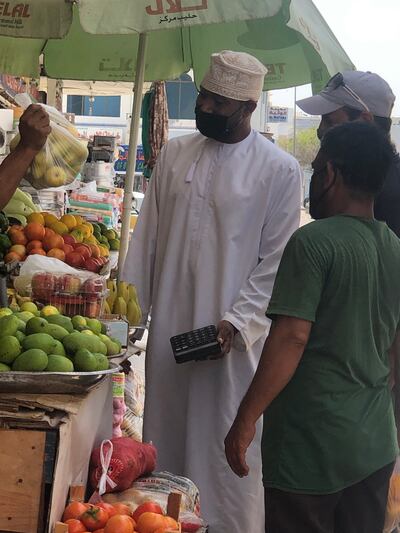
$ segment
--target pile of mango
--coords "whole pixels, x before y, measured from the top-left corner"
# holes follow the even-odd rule
[[[54,306],[46,306],[40,312],[34,302],[24,302],[18,312],[8,308],[0,308],[0,372],[16,371],[33,372],[93,372],[107,370],[109,366],[109,356],[116,355],[121,352],[121,345],[118,340],[106,335],[106,328],[99,320],[88,318],[78,315],[71,318],[61,315]]]
[[[105,304],[104,314],[114,314],[126,317],[131,326],[137,326],[141,324],[142,314],[135,286],[122,281],[120,281],[109,279],[107,282],[107,289],[110,291]]]

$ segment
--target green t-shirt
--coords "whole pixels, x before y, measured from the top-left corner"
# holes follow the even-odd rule
[[[360,481],[395,459],[398,452],[394,417],[389,386],[390,363],[388,353],[400,321],[400,241],[384,223],[350,216],[336,216],[309,224],[296,232],[287,245],[279,268],[267,314],[271,318],[282,315],[313,321],[310,337],[303,356],[293,378],[264,414],[263,458],[265,486],[293,492],[321,494],[333,493]]]

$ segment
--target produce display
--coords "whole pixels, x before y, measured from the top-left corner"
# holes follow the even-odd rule
[[[26,226],[14,225],[0,235],[0,252],[4,254],[4,259],[6,263],[13,261],[23,261],[29,255],[38,254],[58,259],[73,267],[87,270],[98,273],[108,260],[110,250],[117,250],[119,246],[119,239],[117,233],[103,225],[87,222],[82,217],[69,214],[63,215],[59,220],[55,215],[45,212],[28,214]]]
[[[107,288],[109,293],[104,306],[104,314],[115,314],[125,316],[132,327],[141,324],[142,314],[135,286],[122,281],[118,281],[109,279],[107,282]]]
[[[7,308],[0,308],[0,372],[18,371],[29,372],[93,372],[107,370],[109,366],[108,356],[120,353],[121,347],[119,341],[106,335],[106,328],[99,320],[80,316],[70,318],[59,313],[58,309],[53,306],[44,306],[40,312],[34,302],[24,302],[18,311]]]
[[[107,293],[105,283],[102,278],[95,276],[82,281],[80,277],[70,274],[54,274],[42,272],[34,274],[31,281],[32,295],[33,300],[45,305],[51,305],[56,307],[62,313],[70,317],[77,315],[81,315],[93,318],[99,317],[102,313],[103,307]]]
[[[129,506],[122,504],[110,504],[102,502],[96,505],[91,505],[87,503],[75,502],[70,503],[65,509],[62,520],[67,524],[69,533],[91,532],[102,533],[172,533],[182,531],[181,526],[176,520],[164,514],[162,508],[156,503],[150,501],[141,505],[132,513]]]
[[[47,106],[43,106],[50,115],[50,124],[52,129],[44,147],[35,157],[33,162],[28,171],[26,178],[36,189],[39,189],[64,186],[72,182],[80,171],[88,156],[88,151],[86,146],[79,138],[78,130],[60,113],[54,108]],[[18,145],[20,141],[20,136],[18,133],[12,140],[10,144],[10,150],[13,151]]]

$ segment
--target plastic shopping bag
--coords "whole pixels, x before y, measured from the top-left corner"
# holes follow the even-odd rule
[[[87,160],[88,152],[87,148],[83,142],[78,138],[78,133],[75,127],[58,111],[54,108],[46,105],[41,104],[50,117],[50,123],[52,130],[43,148],[36,156],[25,178],[37,189],[65,186],[73,182]],[[25,93],[15,97],[19,105],[26,109],[32,102],[27,94]],[[20,141],[20,136],[18,133],[12,140],[10,144],[10,150],[13,151]]]
[[[391,478],[390,482],[387,505],[386,511],[385,524],[383,533],[391,533],[400,523],[400,459],[398,458],[396,462],[395,468]]]

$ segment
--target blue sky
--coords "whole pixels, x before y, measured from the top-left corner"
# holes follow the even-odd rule
[[[400,0],[313,0],[316,5],[358,70],[370,70],[382,76],[391,86],[397,97],[394,112],[394,116],[400,116]],[[293,106],[293,90],[288,90],[274,92],[272,98],[273,104]],[[311,94],[310,87],[298,88],[298,98]]]

